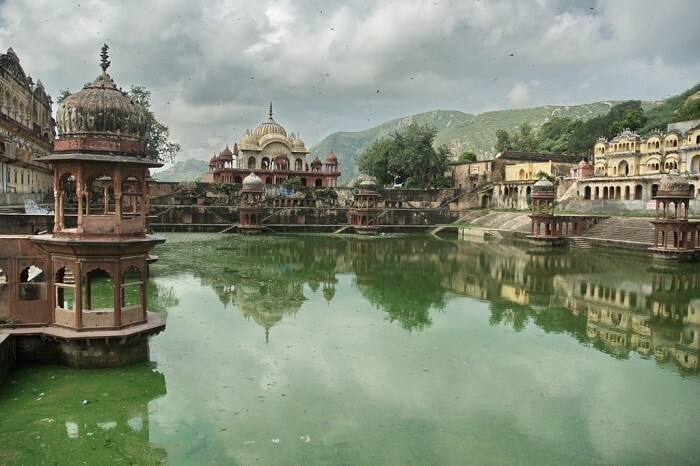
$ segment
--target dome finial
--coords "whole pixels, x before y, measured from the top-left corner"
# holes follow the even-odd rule
[[[270,102],[269,111],[269,119],[272,120],[273,118],[272,102]]]
[[[108,55],[107,50],[110,48],[105,44],[103,44],[101,51],[101,63],[100,65],[104,73],[105,72],[109,66],[111,62],[108,59]]]

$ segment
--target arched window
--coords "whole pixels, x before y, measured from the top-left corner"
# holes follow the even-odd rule
[[[255,169],[256,167],[256,161],[254,156],[250,156],[248,159],[247,169]]]

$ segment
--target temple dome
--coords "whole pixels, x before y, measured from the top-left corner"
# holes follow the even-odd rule
[[[331,151],[327,157],[326,159],[326,163],[329,164],[337,164],[338,162],[338,160],[333,151],[331,149]]]
[[[272,111],[272,104],[270,104],[269,117],[268,121],[261,123],[254,131],[252,135],[259,139],[264,136],[273,134],[277,134],[281,135],[286,138],[287,136],[286,130],[280,125],[274,121]]]
[[[102,73],[91,83],[84,86],[82,90],[65,98],[58,106],[56,124],[60,138],[80,138],[89,137],[105,139],[116,139],[142,142],[146,129],[146,118],[141,107],[137,104],[124,92],[118,88],[106,70],[109,65],[106,54],[106,48],[103,48]]]

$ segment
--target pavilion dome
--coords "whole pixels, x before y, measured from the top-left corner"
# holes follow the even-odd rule
[[[589,167],[588,163],[584,160],[581,160],[578,164],[578,168],[587,168]]]
[[[254,173],[252,172],[242,180],[243,190],[250,190],[261,189],[263,185],[263,181]]]
[[[110,63],[107,59],[106,45],[102,51],[102,73],[91,83],[84,86],[82,90],[65,98],[59,105],[57,111],[56,125],[61,138],[92,137],[135,141],[142,142],[146,129],[146,118],[141,107],[136,103],[123,91],[117,87],[112,79],[106,71]]]
[[[544,177],[541,177],[533,186],[533,194],[554,194],[555,190],[555,187],[553,183]]]
[[[377,184],[375,180],[370,178],[366,178],[359,183],[359,188],[365,190],[374,190],[377,188]]]
[[[250,130],[246,130],[246,132],[240,141],[240,146],[243,147],[253,146],[254,147],[258,146],[258,141],[256,137],[251,134]]]
[[[290,136],[292,147],[293,149],[297,151],[303,151],[306,149],[303,140],[301,140],[298,136],[293,133],[292,132],[291,138]]]
[[[670,173],[663,176],[660,181],[657,192],[657,196],[690,197],[690,184],[686,178],[679,174],[677,170],[672,170]]]
[[[233,154],[227,145],[225,149],[220,153],[219,158],[221,160],[233,160]]]
[[[287,136],[286,130],[280,125],[274,121],[273,117],[272,108],[272,104],[270,104],[269,117],[268,121],[261,123],[254,131],[252,135],[259,139],[260,138],[267,135],[277,134],[282,136],[286,138]]]
[[[338,160],[336,156],[332,150],[331,151],[327,157],[326,159],[326,163],[329,164],[337,164],[338,162]]]

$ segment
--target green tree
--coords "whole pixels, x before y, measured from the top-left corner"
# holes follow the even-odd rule
[[[512,143],[513,149],[526,152],[531,152],[537,149],[537,138],[531,124],[527,122],[522,122],[512,137]]]
[[[128,94],[134,102],[141,106],[146,118],[146,130],[144,140],[146,147],[146,156],[151,159],[163,162],[172,162],[180,151],[181,147],[180,145],[169,140],[170,135],[168,127],[159,121],[157,119],[151,109],[150,102],[151,91],[142,86],[132,86]]]
[[[397,176],[406,181],[406,185],[422,188],[428,187],[437,179],[442,177],[447,166],[450,151],[444,146],[434,149],[433,144],[437,131],[433,126],[411,123],[405,130],[380,139],[376,141],[360,154],[357,163],[360,172],[374,177],[382,184],[390,184]]]
[[[459,156],[458,161],[461,162],[475,162],[478,160],[476,154],[473,152],[469,151],[465,151]]]
[[[496,138],[496,143],[494,147],[496,152],[499,153],[512,149],[512,143],[510,135],[507,130],[503,129],[498,129],[495,134]]]

